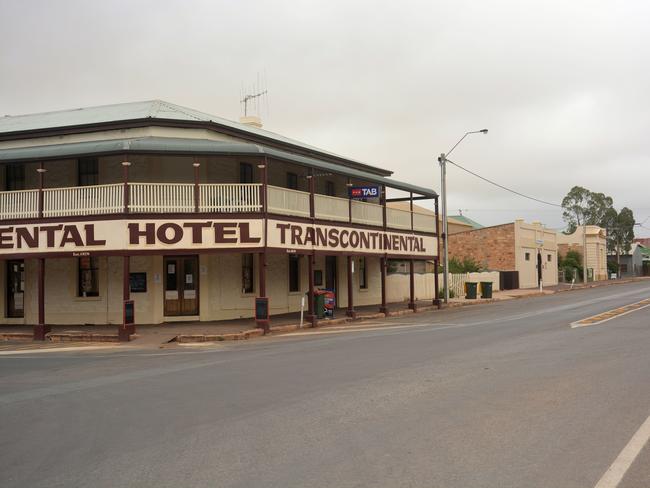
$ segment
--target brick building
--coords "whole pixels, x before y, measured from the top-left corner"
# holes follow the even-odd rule
[[[517,271],[519,276],[519,287],[524,288],[538,287],[539,281],[538,271],[540,268],[543,286],[555,285],[558,281],[557,262],[557,235],[555,231],[547,229],[539,222],[525,223],[522,219],[515,222],[457,233],[449,236],[449,254],[450,258],[464,259],[469,257],[476,261],[483,269],[491,271]]]

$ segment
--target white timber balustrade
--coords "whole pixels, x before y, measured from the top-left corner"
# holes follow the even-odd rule
[[[0,192],[0,215],[2,219],[34,218],[38,216],[38,190],[25,190],[21,191],[4,191]]]
[[[382,206],[375,204],[353,200],[352,203],[352,222],[372,225],[383,226],[383,215]]]
[[[72,187],[43,189],[43,217],[69,216],[103,214],[118,213],[123,211],[123,184],[110,184],[108,185],[99,185]]]
[[[129,211],[136,213],[191,213],[195,211],[194,202],[194,184],[158,183],[129,183]]]
[[[267,186],[268,211],[272,213],[309,217],[310,215],[310,194],[306,192],[272,186]]]
[[[414,230],[422,231],[432,233],[434,233],[436,229],[435,215],[430,215],[413,212],[413,222]]]
[[[253,212],[257,212],[261,210],[260,197],[260,192],[261,184],[200,184],[199,212],[222,212],[226,213]]]
[[[411,215],[410,211],[392,208],[388,207],[387,210],[387,226],[392,228],[403,229],[411,229]]]
[[[340,221],[349,221],[349,200],[347,199],[341,198],[318,194],[315,194],[314,198],[315,210],[315,217],[321,219]]]

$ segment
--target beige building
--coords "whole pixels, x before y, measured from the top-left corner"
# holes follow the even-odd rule
[[[474,229],[472,225],[452,217],[448,217],[448,225],[449,235]],[[419,205],[413,204],[413,211],[414,215],[423,215],[431,218],[435,218],[435,212],[430,209],[423,207]],[[408,211],[410,207],[409,202],[401,201],[399,202],[388,202],[387,206],[391,208],[398,209],[404,211]],[[440,232],[442,232],[442,217],[440,214],[438,218]]]
[[[568,235],[558,232],[558,251],[561,256],[565,256],[569,250],[575,250],[585,257],[586,261],[586,267],[591,270],[592,279],[597,281],[608,279],[607,264],[607,238],[606,229],[597,226],[589,225],[578,227],[574,233]],[[586,256],[583,250],[586,243]]]
[[[449,236],[449,257],[461,259],[468,257],[472,258],[486,271],[516,272],[518,279],[518,287],[523,288],[531,288],[539,286],[540,278],[544,286],[554,285],[558,283],[557,260],[557,233],[553,230],[548,229],[539,222],[525,223],[522,219],[515,222],[457,233]]]
[[[387,311],[386,264],[389,259],[437,260],[438,242],[434,214],[387,207],[386,188],[395,189],[414,197],[438,199],[432,190],[393,180],[389,171],[336,155],[251,125],[242,124],[158,100],[49,113],[0,117],[0,270],[4,276],[0,283],[1,324],[33,324],[35,337],[43,338],[50,324],[118,324],[121,336],[128,338],[134,324],[155,324],[180,321],[210,321],[255,316],[261,326],[268,326],[268,316],[299,310],[306,293],[309,317],[313,317],[313,291],[319,289],[334,290],[337,306],[354,316],[355,306],[372,305]],[[409,291],[412,303],[416,294],[414,278]]]

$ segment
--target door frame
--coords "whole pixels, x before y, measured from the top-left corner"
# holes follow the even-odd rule
[[[8,318],[24,318],[25,314],[25,289],[22,290],[23,298],[23,302],[22,313],[19,315],[15,313],[15,305],[13,308],[13,313],[11,313],[12,307],[9,305],[15,301],[12,295],[11,300],[9,296],[14,294],[10,292],[10,273],[14,273],[11,269],[12,264],[19,263],[22,267],[23,279],[25,276],[25,263],[24,259],[12,259],[5,261],[5,298],[6,302],[5,311],[5,316]],[[23,280],[23,287],[24,285],[24,279]]]
[[[163,281],[162,285],[163,301],[163,317],[195,317],[200,315],[200,263],[198,254],[177,255],[163,255]],[[177,277],[182,276],[183,280],[179,282],[184,286],[184,263],[182,266],[182,275],[180,273],[181,269],[178,263],[187,258],[195,259],[196,265],[195,273],[196,277],[195,289],[196,293],[196,313],[186,314],[182,313],[182,304],[179,304],[179,308],[181,312],[175,315],[169,315],[166,313],[165,304],[166,299],[165,296],[166,291],[167,269],[167,260],[172,259],[177,260]],[[178,299],[180,302],[180,295]]]

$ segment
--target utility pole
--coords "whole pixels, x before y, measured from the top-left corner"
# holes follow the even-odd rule
[[[447,304],[449,300],[448,263],[448,233],[447,202],[446,179],[446,166],[447,158],[456,147],[469,135],[478,133],[487,134],[489,129],[482,129],[477,131],[470,131],[465,133],[462,137],[446,154],[442,152],[438,160],[441,167],[441,196],[443,231],[442,235],[443,239],[443,275],[444,297],[444,303]]]
[[[446,176],[446,157],[445,153],[441,153],[439,160],[441,171],[441,199],[442,221],[443,253],[443,278],[444,302],[448,303],[449,299],[448,266],[448,230],[447,207]]]

